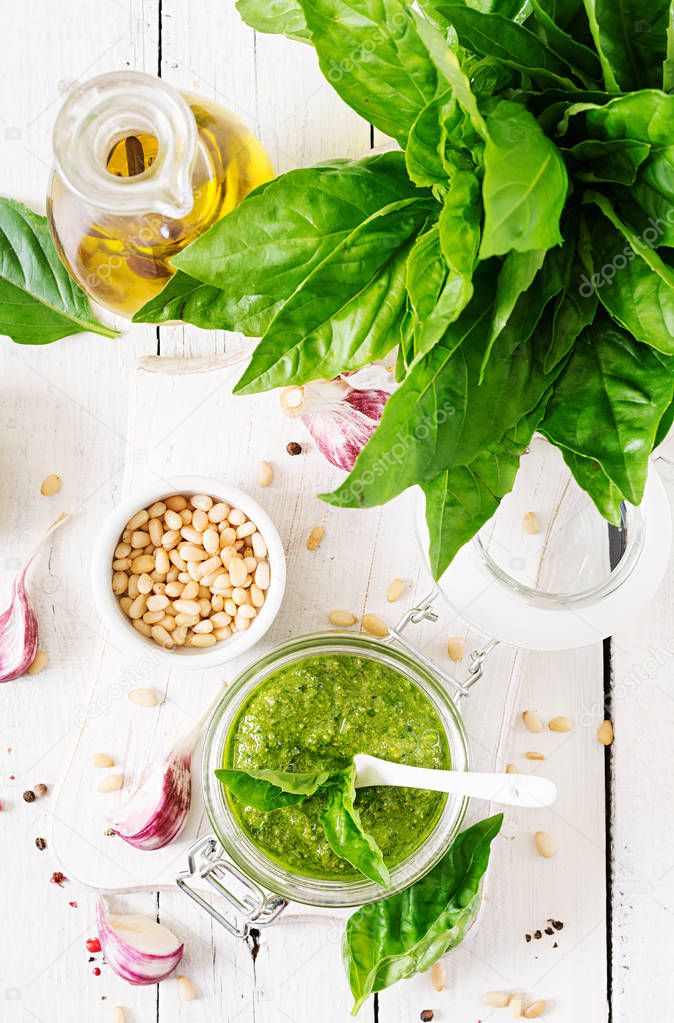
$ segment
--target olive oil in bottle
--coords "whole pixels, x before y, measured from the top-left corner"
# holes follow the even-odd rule
[[[57,119],[54,136],[55,164],[47,207],[51,229],[62,258],[75,278],[95,302],[128,318],[163,288],[173,273],[170,259],[232,209],[254,188],[273,177],[273,168],[262,145],[236,117],[214,102],[172,89],[159,79],[133,72],[99,76],[72,92]]]

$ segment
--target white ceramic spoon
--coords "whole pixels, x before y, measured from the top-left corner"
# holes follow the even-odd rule
[[[556,785],[550,780],[533,775],[464,772],[420,768],[387,761],[365,754],[357,754],[354,758],[356,769],[356,787],[360,788],[377,785],[419,788],[486,800],[500,804],[531,808],[539,808],[552,805],[556,801],[557,792]]]

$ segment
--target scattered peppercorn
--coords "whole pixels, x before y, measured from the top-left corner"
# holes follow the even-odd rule
[[[39,799],[47,795],[48,789],[47,785],[40,783],[35,786],[34,789],[35,794]]]
[[[95,976],[99,976],[101,975],[101,971],[99,967],[94,967],[92,971],[93,975]]]
[[[563,922],[559,921],[560,920],[549,919],[549,922],[556,931],[561,931],[564,926]]]
[[[552,949],[557,949],[559,947],[557,942],[554,942],[552,947],[554,948]]]
[[[555,933],[552,927],[546,927],[544,933],[547,935],[551,936]]]
[[[101,951],[101,945],[99,940],[96,936],[96,938],[91,938],[86,940],[86,947],[88,951],[92,953],[96,953]]]
[[[60,871],[55,871],[52,875],[50,879],[50,883],[58,885],[63,887],[63,882],[67,879],[64,874]]]
[[[286,449],[289,455],[294,456],[298,455],[302,453],[302,448],[300,444],[294,441],[287,444]]]
[[[532,939],[532,938],[531,934],[527,933],[525,935],[525,941],[528,943],[530,943]]]
[[[533,936],[536,940],[540,940],[542,937],[542,933],[540,930],[536,930]]]
[[[420,1014],[420,1018],[424,1023],[428,1023],[433,1020],[434,1016],[433,1010],[425,1009]]]
[[[37,848],[41,851],[45,850],[47,846],[46,840],[42,837],[37,837],[35,840],[35,844]]]
[[[28,803],[34,802],[37,798],[35,792],[32,790],[27,790],[23,792],[23,800]]]

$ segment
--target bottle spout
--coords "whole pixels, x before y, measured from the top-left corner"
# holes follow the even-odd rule
[[[183,96],[160,79],[138,72],[122,72],[101,75],[75,88],[69,95],[57,118],[54,130],[54,150],[57,168],[68,185],[88,203],[114,215],[138,215],[156,213],[169,218],[185,217],[193,208],[192,170],[197,150],[197,127],[193,113]],[[131,167],[130,158],[120,174],[109,168],[112,151],[122,142],[139,137],[156,141],[156,156],[146,167],[142,158]]]

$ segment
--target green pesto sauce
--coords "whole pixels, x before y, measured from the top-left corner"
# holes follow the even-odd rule
[[[223,767],[303,772],[340,765],[346,758],[362,751],[391,761],[432,768],[449,768],[449,751],[441,720],[428,698],[409,680],[391,668],[365,657],[337,654],[308,657],[278,670],[253,692],[239,712],[228,737]],[[332,853],[319,820],[327,796],[320,792],[299,805],[265,813],[244,805],[228,792],[229,803],[245,832],[266,854],[296,874],[334,880],[359,876],[352,866]],[[374,836],[389,868],[401,862],[422,844],[433,828],[444,806],[445,795],[415,789],[372,787],[359,790],[356,803],[365,830]]]

